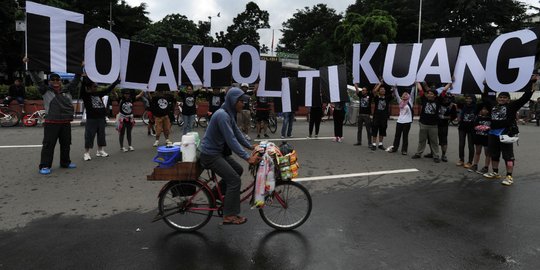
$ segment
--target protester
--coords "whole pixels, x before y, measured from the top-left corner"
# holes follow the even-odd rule
[[[467,169],[472,166],[473,159],[475,151],[474,144],[472,140],[473,135],[474,131],[474,120],[476,116],[476,97],[468,93],[465,97],[465,103],[462,108],[459,117],[459,124],[458,128],[459,132],[459,161],[455,164],[458,166],[462,166]],[[468,158],[467,163],[464,163],[464,158],[465,140],[467,140],[468,148]]]
[[[10,86],[8,92],[8,96],[5,97],[4,101],[4,105],[9,106],[10,104],[13,100],[17,100],[18,103],[20,107],[23,114],[25,113],[24,107],[26,94],[25,93],[25,88],[20,78],[16,78],[13,85]]]
[[[437,124],[438,132],[439,145],[441,148],[441,161],[445,162],[449,161],[446,155],[448,146],[448,132],[449,124],[451,120],[456,118],[457,111],[456,106],[453,102],[453,94],[446,92],[453,85],[450,83],[443,88],[442,87],[441,93],[437,99],[440,104],[438,114],[438,120]]]
[[[148,119],[147,132],[148,136],[154,136],[156,135],[155,128],[155,123],[153,115],[150,109],[150,102],[152,98],[150,91],[143,91],[143,95],[141,98],[144,104],[144,107],[147,112]]]
[[[371,109],[372,111],[371,105],[372,95],[368,91],[367,87],[362,87],[360,92],[358,88],[358,84],[355,83],[355,87],[356,93],[359,99],[359,110],[357,126],[358,125],[357,137],[357,141],[354,145],[358,146],[362,145],[362,130],[364,125],[365,125],[368,143],[368,147],[370,147],[374,150],[372,145],[371,122]]]
[[[490,128],[491,121],[489,104],[483,103],[479,107],[477,115],[474,122],[474,129],[473,140],[475,147],[475,154],[472,165],[468,170],[472,172],[474,171],[480,174],[488,173],[488,170],[491,158],[488,149],[488,132]],[[483,168],[479,169],[478,164],[479,164],[480,156],[483,149],[485,157],[485,164]]]
[[[345,114],[345,102],[341,101],[343,102],[337,102],[333,103],[333,107],[334,107],[333,111],[334,133],[334,137],[335,137],[333,141],[340,143],[342,143],[343,139],[343,126]]]
[[[535,116],[536,125],[539,126],[540,126],[540,97],[539,97],[533,106],[533,110],[535,115],[534,118]]]
[[[175,103],[174,98],[171,94],[167,94],[161,91],[156,91],[152,97],[150,108],[154,117],[156,133],[155,137],[156,139],[153,145],[155,147],[159,146],[159,141],[162,131],[166,140],[166,144],[168,145],[172,143],[169,139],[170,133],[171,121],[170,123],[169,113],[172,109],[171,108],[173,103]]]
[[[255,149],[245,138],[241,131],[237,126],[235,118],[237,113],[241,112],[245,101],[250,98],[243,91],[237,88],[231,88],[226,95],[222,108],[215,112],[211,121],[201,142],[201,149],[200,161],[202,166],[211,170],[221,177],[226,186],[225,198],[223,210],[223,225],[239,225],[246,222],[247,218],[240,216],[240,199],[241,177],[243,170],[242,166],[235,161],[231,156],[233,152],[250,164],[256,164],[260,158],[256,155],[251,155],[242,148]]]
[[[41,158],[39,166],[39,174],[50,174],[53,161],[55,145],[58,140],[60,147],[60,166],[63,168],[76,168],[75,164],[71,162],[70,156],[71,134],[71,125],[70,123],[73,119],[73,114],[74,110],[71,93],[75,91],[80,81],[80,74],[75,74],[74,78],[71,83],[63,87],[59,74],[53,73],[49,74],[49,84],[45,85],[43,81],[36,72],[30,72],[30,76],[33,82],[38,85],[38,88],[43,98],[43,103],[46,113],[44,125],[44,135],[42,143]],[[28,57],[22,61],[29,62]]]
[[[207,91],[206,96],[206,100],[208,101],[209,107],[209,119],[211,119],[212,115],[220,108],[224,101],[225,97],[225,93],[220,91],[220,88],[216,87],[214,87],[211,91]]]
[[[237,118],[238,123],[241,130],[244,133],[247,140],[251,140],[251,139],[248,134],[249,134],[250,125],[251,119],[251,99],[247,99],[243,101],[244,105],[241,112],[238,113]],[[249,96],[253,96],[253,92],[249,90],[249,84],[245,83],[241,83],[241,90],[246,94]]]
[[[400,110],[398,118],[396,124],[396,128],[393,145],[389,152],[392,153],[397,152],[400,144],[401,137],[403,137],[403,142],[401,150],[402,155],[407,155],[408,149],[408,136],[413,120],[413,109],[415,97],[413,89],[410,90],[411,94],[405,91],[400,98],[399,93],[397,87],[393,87],[393,93],[397,100]]]
[[[412,156],[412,159],[417,159],[422,157],[422,154],[425,149],[427,142],[429,138],[431,151],[433,154],[433,158],[434,162],[439,163],[440,161],[439,157],[438,134],[438,129],[437,125],[438,121],[438,113],[440,105],[436,99],[437,94],[435,90],[428,89],[425,93],[421,84],[417,81],[417,87],[421,101],[422,106],[421,110],[419,123],[420,127],[418,148],[416,154]]]
[[[182,118],[184,123],[183,130],[183,135],[187,134],[187,133],[192,131],[196,117],[197,109],[196,105],[197,99],[199,95],[199,91],[194,91],[192,85],[186,85],[186,92],[180,91],[179,93],[180,97],[183,102],[182,107]]]
[[[117,130],[119,133],[119,139],[120,147],[122,152],[134,151],[134,147],[132,145],[132,130],[135,123],[133,112],[133,102],[137,99],[142,97],[145,91],[141,91],[136,97],[133,90],[127,89],[122,89],[121,91],[122,95],[119,101],[119,112],[117,116],[116,122]],[[124,148],[124,134],[126,135],[128,143],[128,148]]]
[[[257,134],[257,138],[260,138],[261,132],[263,133],[265,138],[269,138],[269,135],[267,133],[267,129],[269,122],[270,109],[270,105],[269,103],[270,101],[268,97],[258,96],[257,97],[257,93],[258,87],[255,87],[256,105],[255,109],[256,111],[256,120]]]
[[[106,132],[105,134],[107,112],[106,107],[102,99],[102,97],[109,94],[119,82],[118,80],[112,84],[104,91],[98,91],[97,84],[89,79],[88,77],[84,77],[80,93],[81,99],[83,100],[86,112],[86,116],[85,133],[84,137],[85,141],[85,152],[82,158],[86,161],[92,160],[89,151],[93,148],[94,140],[97,134],[97,142],[98,148],[96,154],[99,157],[107,157],[110,155],[103,149],[107,145],[106,140]]]
[[[383,144],[383,140],[386,135],[389,112],[390,102],[393,98],[390,90],[387,94],[383,85],[384,81],[382,79],[375,87],[373,90],[373,101],[375,105],[373,114],[372,133],[372,150],[376,150],[375,146],[382,150],[386,150]]]
[[[492,106],[491,115],[491,122],[488,140],[488,147],[491,158],[491,163],[493,172],[484,174],[484,177],[491,179],[497,179],[501,178],[498,171],[499,160],[501,155],[505,161],[506,173],[506,178],[500,183],[507,186],[512,185],[514,181],[513,176],[513,172],[515,159],[513,151],[513,140],[509,138],[516,137],[519,133],[516,120],[516,113],[523,105],[529,101],[534,91],[538,88],[539,80],[539,75],[533,75],[533,85],[531,89],[525,89],[524,93],[518,100],[510,101],[510,94],[507,92],[499,92],[495,105],[489,97],[487,85],[485,86],[482,98],[483,102]]]
[[[323,111],[321,106],[313,106],[309,108],[309,133],[308,138],[313,138],[313,129],[315,126],[315,138],[317,138],[319,133],[320,125],[322,119]]]
[[[294,118],[294,112],[284,112],[282,113],[283,119],[283,125],[281,131],[281,137],[282,139],[286,137],[290,138],[292,137],[292,133]]]

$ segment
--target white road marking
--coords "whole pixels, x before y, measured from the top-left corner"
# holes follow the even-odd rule
[[[43,146],[41,145],[9,145],[7,146],[0,146],[0,149],[5,148],[3,149],[14,148],[40,148]]]
[[[371,172],[359,173],[347,174],[335,175],[319,176],[313,177],[297,178],[292,181],[294,181],[298,182],[307,181],[314,181],[332,179],[348,178],[357,177],[367,176],[378,175],[392,174],[405,173],[418,172],[419,170],[414,168],[412,169],[407,169],[393,170],[381,171]]]
[[[278,138],[272,138],[256,139],[253,141],[293,141],[310,140],[322,140],[335,139],[335,137],[320,137],[316,138],[314,137],[310,138],[302,137],[294,137],[292,138],[282,138],[284,139]]]

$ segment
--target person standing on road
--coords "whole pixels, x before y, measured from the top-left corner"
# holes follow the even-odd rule
[[[39,166],[39,173],[45,175],[51,173],[51,168],[53,161],[55,146],[58,140],[60,147],[60,166],[63,168],[76,168],[75,164],[71,162],[70,156],[71,134],[71,123],[73,119],[74,110],[71,93],[76,90],[80,82],[81,74],[76,74],[70,84],[63,86],[59,75],[55,73],[49,74],[49,84],[45,85],[43,81],[33,70],[29,74],[33,82],[38,85],[39,91],[43,98],[43,103],[46,113],[44,125],[44,135],[42,143],[41,158]],[[28,57],[23,59],[25,63],[29,61]]]
[[[169,139],[170,134],[171,122],[169,116],[170,111],[174,105],[171,104],[176,104],[173,96],[165,93],[161,91],[156,91],[152,96],[150,108],[154,117],[156,133],[155,137],[156,139],[153,145],[155,147],[159,146],[159,141],[162,131],[166,140],[166,144],[168,145],[172,143]]]
[[[133,112],[133,102],[137,99],[142,97],[145,91],[141,91],[136,97],[133,90],[127,89],[122,89],[121,92],[122,95],[119,101],[119,112],[117,115],[116,124],[117,130],[119,133],[119,139],[120,147],[122,152],[134,151],[134,147],[132,145],[132,130],[135,123]],[[124,134],[126,135],[128,143],[128,148],[124,148]]]
[[[540,126],[540,97],[539,97],[533,106],[533,110],[535,114],[535,119],[537,127],[538,126]]]
[[[292,133],[294,118],[294,112],[284,112],[282,113],[283,119],[283,125],[281,131],[281,137],[282,139],[286,137],[290,138],[292,137]]]
[[[223,225],[239,225],[247,222],[247,218],[240,216],[240,199],[241,177],[243,170],[242,166],[231,157],[232,151],[250,164],[256,164],[260,159],[258,155],[251,155],[243,149],[246,148],[251,150],[255,149],[245,138],[236,123],[236,114],[241,112],[244,106],[244,102],[250,98],[241,90],[237,88],[231,88],[226,95],[224,104],[219,110],[214,113],[213,119],[209,124],[201,143],[200,148],[201,152],[200,159],[201,165],[205,168],[210,169],[224,180],[226,188],[223,212]]]
[[[375,87],[373,90],[373,101],[375,105],[373,114],[372,133],[372,150],[376,150],[375,146],[382,150],[386,150],[383,144],[383,140],[386,135],[387,127],[388,123],[390,102],[393,98],[389,90],[388,94],[383,85],[384,81],[382,79]],[[377,143],[377,138],[378,140],[378,146]]]
[[[407,155],[408,147],[408,136],[411,126],[413,119],[414,93],[413,89],[411,89],[411,94],[405,91],[400,98],[398,88],[394,86],[393,91],[394,95],[397,99],[400,111],[399,116],[396,123],[396,128],[394,140],[392,148],[389,152],[392,153],[397,152],[399,147],[401,137],[403,137],[403,142],[401,150],[402,155]]]
[[[8,91],[8,95],[4,100],[4,105],[9,106],[12,101],[13,100],[17,100],[18,103],[21,109],[21,113],[25,115],[25,112],[24,107],[26,94],[25,93],[25,88],[20,78],[16,78],[13,85],[10,86]]]
[[[315,126],[315,138],[317,138],[319,133],[320,125],[322,118],[323,112],[322,107],[318,106],[313,106],[309,108],[309,133],[308,138],[312,138],[313,136],[313,129]]]
[[[240,130],[244,133],[247,140],[252,140],[249,136],[249,132],[251,119],[251,99],[247,99],[243,101],[244,105],[241,111],[237,115],[237,120],[239,124]],[[241,89],[246,95],[251,96],[253,95],[253,92],[249,90],[249,84],[245,83],[241,83]]]
[[[474,171],[480,174],[488,173],[488,170],[491,158],[489,154],[488,147],[488,134],[491,124],[490,109],[488,104],[482,103],[479,107],[478,114],[475,119],[474,124],[474,129],[473,140],[475,147],[475,154],[472,165],[469,169],[469,171],[474,172]],[[478,166],[482,149],[484,150],[485,160],[485,164],[482,169],[478,169]]]
[[[372,96],[366,87],[362,87],[360,92],[358,88],[358,84],[355,83],[356,94],[359,99],[359,108],[358,121],[357,142],[353,145],[358,146],[362,145],[362,130],[364,125],[365,125],[368,144],[368,147],[372,148],[372,140],[371,127],[372,123],[371,118],[371,104]]]
[[[269,97],[259,96],[257,96],[257,93],[258,87],[255,87],[255,91],[254,91],[256,98],[256,116],[257,138],[260,138],[261,132],[264,134],[264,138],[269,138],[269,135],[267,133],[267,128],[269,124],[270,108],[270,103]]]
[[[438,133],[438,115],[440,104],[436,99],[436,91],[429,89],[424,93],[422,85],[417,81],[417,87],[419,95],[421,98],[422,109],[421,110],[419,123],[420,127],[418,147],[416,154],[412,156],[412,159],[418,159],[422,157],[422,154],[425,149],[428,139],[429,139],[434,162],[439,163],[440,161],[439,156]]]
[[[491,157],[491,161],[493,172],[484,174],[484,177],[491,179],[497,179],[501,178],[498,172],[499,161],[501,154],[505,161],[506,171],[506,177],[500,184],[508,186],[513,185],[513,172],[515,159],[513,149],[513,143],[519,133],[517,125],[516,116],[517,112],[525,103],[529,102],[530,98],[540,82],[539,75],[533,75],[532,79],[534,82],[531,89],[526,89],[523,95],[517,100],[511,102],[509,92],[499,92],[495,105],[488,95],[488,89],[486,85],[482,97],[483,102],[492,106],[491,115],[491,122],[488,140],[488,149]]]
[[[341,102],[337,102],[333,103],[333,108],[334,106],[333,112],[334,132],[335,142],[342,143],[343,139],[343,126],[345,114],[345,103],[346,102],[342,101]]]
[[[92,160],[89,152],[92,147],[93,149],[94,139],[97,133],[97,141],[98,149],[95,156],[102,157],[107,157],[110,155],[104,151],[104,148],[107,144],[105,130],[107,123],[106,124],[107,111],[104,103],[102,97],[109,94],[116,86],[119,82],[119,79],[112,84],[104,91],[97,91],[97,84],[86,77],[84,77],[80,93],[81,99],[83,100],[86,112],[87,118],[85,126],[85,133],[84,137],[85,141],[85,152],[82,158],[86,161]]]
[[[183,135],[186,135],[187,133],[192,131],[196,117],[197,109],[196,104],[199,93],[199,91],[194,91],[192,85],[186,85],[186,92],[180,91],[179,94],[183,102],[182,107],[182,117],[184,122],[183,131]]]
[[[206,100],[208,101],[209,107],[209,113],[208,115],[210,120],[213,114],[214,113],[220,108],[224,101],[225,97],[225,93],[220,91],[220,89],[221,88],[215,87],[211,91],[207,91],[206,96]]]
[[[438,115],[438,121],[437,125],[438,131],[439,146],[441,147],[441,161],[445,162],[449,161],[446,155],[448,146],[448,132],[450,120],[455,118],[457,114],[456,106],[453,102],[453,95],[446,91],[453,85],[450,83],[445,86],[437,99],[440,104]]]
[[[458,128],[459,132],[459,160],[456,164],[456,166],[462,166],[467,169],[471,167],[472,165],[475,150],[474,145],[472,139],[474,132],[474,120],[476,117],[476,97],[468,93],[465,97],[465,103],[460,113],[459,118],[459,124]],[[467,163],[464,163],[465,143],[467,139],[468,151],[468,159]]]

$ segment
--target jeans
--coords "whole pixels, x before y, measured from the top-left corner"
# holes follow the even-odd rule
[[[40,169],[46,167],[51,168],[53,161],[55,147],[57,141],[59,141],[60,147],[60,166],[66,168],[68,167],[71,162],[70,157],[71,133],[71,123],[60,124],[56,124],[44,123],[44,135],[42,144],[43,144],[41,152],[41,160],[39,166]]]
[[[223,213],[225,216],[236,215],[240,214],[240,199],[241,177],[243,170],[242,166],[235,161],[231,156],[209,155],[201,153],[200,157],[200,161],[203,168],[210,169],[223,179],[221,180],[225,182],[226,187]]]
[[[372,141],[371,126],[371,120],[370,115],[366,114],[359,114],[358,119],[358,124],[357,139],[357,143],[361,143],[362,139],[362,130],[365,123],[367,137],[368,141],[368,145],[371,145]]]
[[[399,147],[401,137],[403,137],[403,142],[401,150],[403,152],[407,152],[408,148],[408,135],[411,127],[411,123],[397,123],[396,125],[396,129],[395,136],[393,144],[393,151],[397,151]]]
[[[474,155],[475,150],[474,148],[474,144],[472,139],[473,135],[473,133],[465,130],[459,130],[459,157],[460,161],[464,161],[465,151],[465,140],[467,140],[469,154],[468,157],[468,163],[472,163]]]
[[[286,112],[282,114],[283,116],[283,125],[281,131],[281,136],[286,137],[284,136],[290,137],[292,134],[292,130],[294,114],[293,112]]]
[[[183,131],[183,135],[186,135],[187,133],[192,131],[193,129],[195,119],[195,115],[182,115],[183,120],[184,122]]]

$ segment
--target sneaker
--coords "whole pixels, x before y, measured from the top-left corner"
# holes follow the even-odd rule
[[[471,163],[467,163],[462,166],[466,169],[471,168],[472,164]]]
[[[468,168],[469,173],[470,172],[474,172],[478,170],[478,165],[476,164],[474,164]]]
[[[433,158],[433,154],[431,153],[424,155],[425,158]]]
[[[90,161],[91,159],[91,157],[89,153],[84,153],[83,158],[84,161]]]
[[[360,146],[363,144],[360,142],[358,142],[353,145],[355,146]]]
[[[270,136],[266,134],[264,134],[265,139],[266,138],[269,138]]]
[[[73,169],[77,167],[75,163],[71,163],[65,168],[72,169]]]
[[[370,148],[372,151],[376,151],[377,147],[375,145],[371,145]]]
[[[123,147],[121,149],[122,152],[128,152],[127,148]]]
[[[414,155],[410,158],[415,159],[420,159],[421,157],[421,155],[417,154]]]
[[[337,142],[338,138],[339,137],[335,137],[331,140],[334,142]]]
[[[285,136],[280,136],[281,139],[285,139]]]
[[[483,174],[483,176],[489,179],[500,179],[501,177],[498,173],[494,172],[490,172],[492,173],[487,173]]]
[[[436,163],[440,163],[440,159],[438,157],[434,157],[436,158],[433,158],[434,162]]]
[[[503,181],[501,183],[502,185],[509,186],[513,184],[513,177],[511,175],[507,175]]]
[[[444,154],[441,158],[441,161],[444,162],[448,162],[448,160],[446,156]]]
[[[293,138],[293,136],[292,135],[288,135],[287,138]]]
[[[386,150],[386,149],[381,143],[380,145],[379,143],[378,148],[382,150]]]
[[[130,151],[134,151],[134,147],[130,146],[129,146],[128,150]]]
[[[156,140],[153,145],[153,147],[155,147],[159,146],[159,140]]]
[[[40,169],[39,172],[39,173],[43,175],[47,175],[51,173],[51,172],[50,168],[46,167],[44,167]]]
[[[460,160],[460,162],[459,160],[456,164],[456,166],[463,166],[464,164],[464,162]]]
[[[99,151],[99,149],[96,153],[96,156],[101,157],[107,157],[110,155],[107,153],[103,150]]]
[[[404,155],[407,155],[407,152],[404,151],[400,154]]]
[[[488,167],[484,167],[481,169],[476,171],[476,173],[480,174],[484,175],[482,174],[488,173]]]
[[[311,139],[312,137],[313,136],[309,135],[308,134],[307,139]]]
[[[337,140],[338,143],[342,143],[343,142],[343,138],[342,137],[338,137]]]
[[[317,135],[316,133],[315,138],[318,138],[318,134]]]

